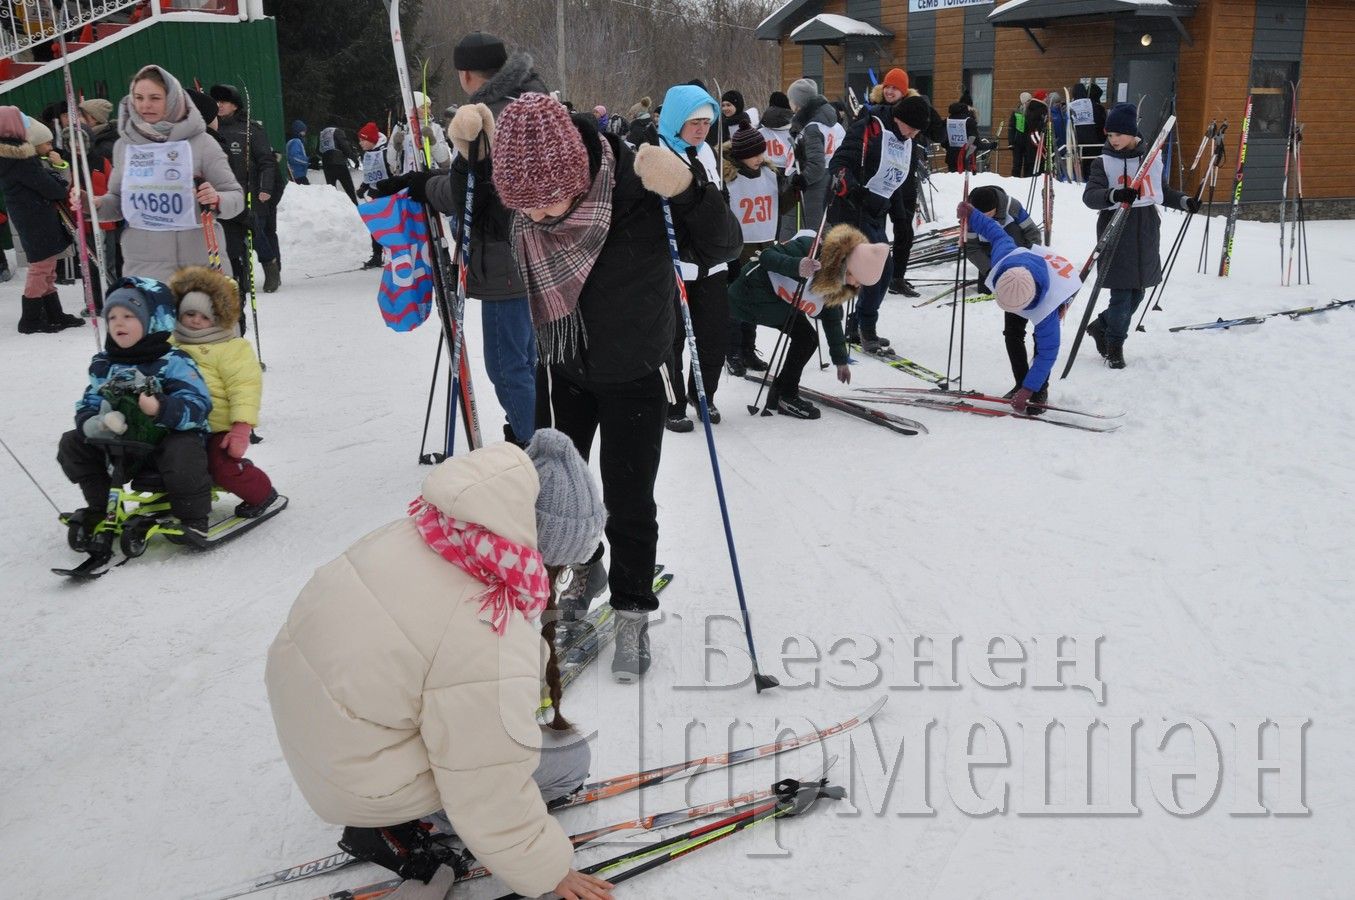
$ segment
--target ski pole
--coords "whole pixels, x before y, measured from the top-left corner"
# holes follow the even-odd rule
[[[956,304],[952,309],[952,316],[948,346],[948,353],[945,386],[943,389],[950,389],[952,368],[955,345],[955,329],[958,313],[960,317],[961,339],[960,361],[961,373],[963,366],[963,339],[964,327],[963,310],[958,308],[966,304]],[[962,264],[965,258],[962,251],[957,259],[952,291],[959,293],[962,289]],[[960,227],[959,245],[962,249],[967,233],[967,221],[961,220]],[[967,202],[969,189],[969,181],[967,172],[964,181],[963,199]],[[962,373],[957,382],[962,386]]]
[[[820,371],[824,371],[828,368],[828,364],[823,361],[822,346],[822,342],[819,319],[815,318],[814,323],[816,339],[816,349],[818,356],[818,362]]]
[[[425,449],[428,430],[431,420],[431,413],[436,387],[438,373],[446,335],[440,330],[439,335],[427,401],[425,419],[422,432],[418,458],[419,464],[434,464],[441,461],[433,458],[434,454],[426,454]]]
[[[666,197],[661,198],[670,251],[678,290],[687,344],[692,361],[692,370],[712,468],[743,625],[750,654],[754,683],[758,693],[779,685],[778,679],[761,673],[751,632],[751,624],[741,577],[728,509],[715,447],[708,403],[699,361],[697,344],[691,319],[686,291],[681,275],[677,241],[670,203]]]

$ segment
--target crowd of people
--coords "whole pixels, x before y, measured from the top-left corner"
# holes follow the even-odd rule
[[[824,334],[838,380],[851,381],[850,351],[887,352],[878,313],[889,291],[917,297],[906,277],[927,150],[940,142],[954,171],[969,169],[979,142],[974,106],[963,96],[942,115],[894,67],[858,110],[829,100],[812,78],[798,78],[756,110],[737,89],[714,96],[700,79],[667,87],[659,104],[645,96],[621,115],[600,107],[578,113],[552,95],[528,55],[481,31],[457,43],[452,58],[466,101],[436,120],[429,97],[416,96],[422,142],[398,127],[388,137],[371,121],[358,130],[356,147],[339,127],[325,127],[312,155],[304,122],[293,122],[284,158],[275,152],[234,85],[192,91],[158,65],[140,69],[117,107],[98,99],[80,105],[74,145],[54,146],[54,129],[12,107],[0,107],[0,187],[28,261],[19,331],[33,334],[78,325],[55,295],[56,263],[73,244],[71,208],[97,223],[111,269],[94,305],[108,332],[57,458],[86,500],[76,519],[102,518],[110,485],[100,443],[131,433],[150,441],[175,523],[205,535],[213,484],[239,496],[238,517],[262,516],[279,497],[268,476],[245,457],[259,412],[263,372],[243,336],[243,305],[257,252],[271,291],[281,283],[275,207],[287,181],[305,184],[314,169],[356,202],[401,192],[454,219],[473,211],[466,272],[469,296],[480,301],[486,368],[505,416],[504,442],[444,462],[429,475],[408,516],[367,536],[311,578],[269,653],[267,685],[284,754],[304,794],[321,817],[345,826],[342,847],[411,879],[398,896],[444,896],[457,870],[429,828],[451,829],[515,891],[608,898],[609,884],[573,870],[571,848],[545,804],[579,786],[588,772],[587,750],[561,715],[555,631],[576,633],[604,589],[616,621],[611,673],[622,683],[643,679],[652,662],[648,620],[660,604],[652,586],[659,529],[654,493],[665,433],[691,433],[700,377],[711,425],[723,368],[737,376],[769,368],[756,346],[757,325],[787,335],[786,351],[770,381],[769,409],[797,420],[821,417],[799,383]],[[1156,203],[1189,209],[1194,201],[1167,187],[1158,160],[1134,188],[1146,151],[1131,104],[1064,115],[1057,95],[1024,96],[1010,123],[1012,140],[1073,124],[1076,142],[1103,129],[1105,144],[1086,157],[1084,202],[1107,223],[1114,209],[1129,206],[1129,225],[1107,272],[1112,303],[1088,331],[1111,367],[1123,367],[1129,316],[1159,275]],[[1017,199],[988,185],[974,190],[955,210],[971,236],[964,248],[1003,311],[1015,411],[1038,413],[1059,348],[1063,315],[1080,282]],[[90,167],[93,197],[69,179],[72,162]],[[551,728],[535,727],[543,686],[555,714]],[[688,314],[697,351],[683,368]],[[1025,149],[1013,150],[1015,175],[1029,174]],[[585,464],[597,445],[600,488]],[[108,383],[134,387],[111,403]]]

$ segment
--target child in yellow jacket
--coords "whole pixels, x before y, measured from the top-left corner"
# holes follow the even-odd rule
[[[209,417],[208,464],[215,484],[243,499],[234,509],[237,516],[251,519],[265,514],[280,498],[267,475],[244,456],[249,447],[251,430],[257,425],[262,391],[262,370],[250,344],[238,334],[239,307],[237,282],[208,267],[194,266],[178,270],[169,285],[177,304],[177,321],[173,338],[175,344],[194,359],[210,391],[213,406]]]

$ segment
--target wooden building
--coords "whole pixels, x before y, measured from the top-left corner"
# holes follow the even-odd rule
[[[1275,203],[1281,195],[1287,133],[1292,109],[1291,82],[1298,85],[1298,119],[1303,125],[1303,186],[1305,198],[1332,200],[1331,211],[1355,209],[1355,154],[1350,123],[1355,72],[1355,2],[1346,0],[802,0],[788,0],[760,24],[755,36],[780,43],[782,85],[802,76],[815,78],[831,100],[844,96],[850,86],[860,95],[891,66],[907,70],[912,86],[929,97],[940,111],[968,90],[979,113],[983,136],[995,135],[1025,90],[1063,90],[1078,82],[1101,84],[1107,106],[1122,99],[1141,104],[1142,130],[1150,137],[1173,109],[1179,117],[1179,144],[1191,158],[1211,121],[1229,121],[1227,157],[1219,191],[1226,194],[1236,157],[1248,91],[1254,96],[1243,200],[1248,204]],[[1008,172],[1005,151],[996,169]]]

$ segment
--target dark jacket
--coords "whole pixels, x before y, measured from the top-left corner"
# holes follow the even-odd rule
[[[731,284],[728,292],[731,314],[736,319],[778,329],[786,327],[789,303],[776,294],[769,277],[769,271],[799,281],[799,262],[809,254],[815,238],[812,233],[804,232],[789,241],[764,247],[755,260],[745,265],[737,279]],[[816,318],[821,322],[833,364],[846,365],[850,358],[843,330],[843,307],[839,305],[822,309]]]
[[[242,109],[231,116],[218,118],[216,131],[222,146],[226,153],[232,170],[240,184],[253,194],[255,203],[259,202],[257,196],[261,192],[274,197],[277,193],[277,164],[273,149],[261,122],[248,122]]]
[[[492,301],[525,297],[527,289],[510,248],[511,212],[503,206],[492,184],[492,160],[482,140],[474,165],[475,184],[471,220],[470,265],[467,275],[467,293],[478,299]],[[507,105],[523,93],[547,93],[546,85],[532,68],[532,57],[518,51],[510,57],[504,67],[472,96],[470,102],[487,104],[497,119]],[[426,185],[427,200],[439,211],[460,218],[463,209],[470,162],[459,154],[453,160],[450,174],[432,178]]]
[[[106,171],[111,172],[114,163],[113,158],[113,149],[118,137],[116,122],[110,122],[93,130],[90,144],[87,151],[87,156],[91,171],[105,171],[105,163],[108,164]]]
[[[1130,207],[1119,241],[1111,253],[1109,247],[1098,260],[1098,272],[1104,271],[1104,286],[1108,289],[1132,289],[1149,288],[1159,283],[1162,274],[1160,255],[1160,215],[1156,206]],[[1149,148],[1149,141],[1141,140],[1135,148],[1117,152],[1107,143],[1102,148],[1100,156],[1093,160],[1082,199],[1089,208],[1100,210],[1097,227],[1098,238],[1102,235],[1118,207],[1110,198],[1112,179],[1118,188],[1121,177],[1131,181],[1136,168],[1128,167],[1126,160],[1142,160]],[[1186,195],[1170,187],[1164,172],[1162,189],[1165,196],[1159,201],[1162,205],[1179,210]]]
[[[1093,150],[1091,145],[1101,145],[1105,139],[1104,129],[1105,113],[1105,108],[1093,102],[1092,106],[1093,116],[1093,123],[1074,127],[1074,140],[1076,144],[1086,148],[1083,152],[1084,156],[1090,157],[1099,153],[1099,149]],[[1074,100],[1085,99],[1089,97],[1087,86],[1080,82],[1072,86],[1070,103]]]
[[[637,148],[644,144],[658,144],[658,136],[655,118],[649,115],[632,119],[628,127],[625,139],[631,146]]]
[[[829,128],[839,123],[836,111],[822,95],[815,95],[792,116],[791,133],[794,143],[794,152],[798,173],[804,181],[801,190],[801,220],[805,227],[816,228],[822,216],[829,184],[829,163],[831,155],[825,153],[824,135],[822,129],[806,127],[811,123],[817,123]]]
[[[65,202],[69,186],[38,157],[32,143],[3,139],[0,143],[0,191],[4,194],[7,214],[28,259],[32,262],[45,260],[58,254],[72,244],[72,238],[58,216],[56,204]]]
[[[763,113],[760,120],[760,127],[776,129],[784,127],[792,121],[792,111],[784,107],[770,106]]]
[[[893,118],[872,115],[855,122],[848,131],[843,143],[830,161],[831,198],[828,216],[829,224],[847,223],[860,226],[863,222],[882,229],[885,218],[898,195],[915,187],[916,172],[915,155],[902,183],[890,198],[879,197],[865,187],[880,168],[885,131],[902,140],[902,135],[896,131]]]
[[[1028,249],[1041,241],[1040,228],[1017,199],[1009,197],[1002,189],[998,188],[997,214],[992,218],[1013,241],[1017,248]],[[979,231],[969,230],[964,247],[967,259],[978,269],[978,282],[986,281],[991,267],[992,245]]]
[[[336,127],[328,127],[321,130],[318,148],[325,146],[329,141],[333,141],[333,148],[318,151],[322,166],[334,168],[343,168],[351,166],[358,166],[360,157],[357,149],[349,138],[344,129]]]
[[[693,184],[683,196],[690,197],[691,208],[680,217],[675,214],[675,227],[680,259],[698,266],[698,278],[706,277],[708,269],[737,259],[743,248],[742,229],[737,217],[729,207],[727,193],[723,184],[710,181],[704,164],[698,159],[698,148],[692,146],[682,155],[693,175]]]

